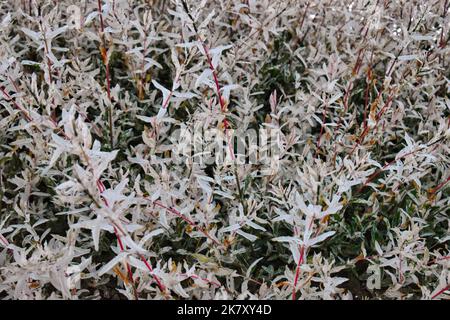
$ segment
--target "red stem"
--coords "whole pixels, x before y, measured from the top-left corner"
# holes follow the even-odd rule
[[[440,290],[435,294],[430,298],[433,299],[434,299],[446,291],[450,289],[450,285],[447,285],[447,286]]]
[[[202,42],[203,49],[204,49],[207,60],[210,68],[213,74],[213,76],[216,88],[216,92],[218,97],[221,108],[221,111],[224,112],[225,110],[225,105],[221,95],[220,89],[221,89],[218,79],[216,71],[212,63],[212,62],[207,46]]]
[[[216,244],[216,245],[221,246],[221,243],[219,242],[211,236],[208,232],[193,221],[188,218],[182,214],[177,210],[173,208],[165,206],[165,205],[158,201],[154,201],[153,204],[158,206],[174,214],[186,222],[194,228],[195,228],[205,235],[205,236]]]

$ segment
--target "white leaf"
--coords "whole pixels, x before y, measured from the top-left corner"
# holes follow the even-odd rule
[[[180,283],[179,283],[172,287],[172,288],[176,293],[180,295],[184,298],[189,298],[189,296],[183,288]]]
[[[164,227],[168,229],[169,228],[170,228],[168,224],[167,218],[167,214],[165,210],[161,210],[159,213],[159,223]]]
[[[336,287],[345,282],[349,280],[348,279],[343,277],[333,277],[332,279],[334,287],[335,285]]]
[[[220,46],[210,50],[209,52],[212,57],[212,64],[215,70],[217,68],[220,57],[223,51],[228,49],[232,47],[232,45],[228,45],[224,46]]]
[[[177,92],[173,92],[173,95],[181,100],[181,99],[185,100],[183,99],[190,99],[196,97],[197,95],[193,93],[189,92],[181,93]]]
[[[267,230],[263,227],[257,224],[252,221],[248,220],[247,222],[246,220],[246,225],[247,225],[255,229],[263,231],[265,231]]]
[[[246,273],[246,277],[250,277],[251,272],[254,267],[255,267],[257,263],[263,259],[264,258],[259,258],[253,262],[248,268]]]
[[[84,22],[84,23],[86,26],[90,24],[96,17],[98,14],[98,12],[96,11],[92,12],[86,17],[86,18]]]
[[[156,61],[150,58],[145,58],[145,62],[146,60],[147,62],[144,67],[144,72],[151,68],[152,66],[156,66],[158,68],[162,68],[162,66]]]
[[[298,207],[303,213],[308,214],[309,212],[308,208],[305,203],[304,204],[303,197],[297,192],[296,191],[295,196],[296,203]]]
[[[154,237],[160,234],[164,233],[164,230],[161,228],[154,230],[148,234],[146,235],[140,240],[139,245],[142,246],[144,245],[146,241],[147,241],[153,237]]]
[[[172,46],[171,51],[171,59],[173,64],[174,64],[177,75],[180,71],[181,73],[181,67],[178,59],[176,50]]]
[[[284,242],[300,244],[300,246],[303,242],[299,239],[295,237],[287,236],[280,236],[282,237],[277,237],[272,239],[272,241]]]
[[[65,26],[46,33],[46,37],[49,41],[54,38],[63,33],[68,29],[68,26]]]
[[[11,20],[11,14],[9,11],[8,13],[4,18],[0,24],[0,27],[5,28],[10,24]]]
[[[41,64],[41,63],[29,60],[23,60],[20,62],[22,65],[26,65],[39,66],[40,68]]]
[[[206,27],[214,16],[215,14],[215,10],[213,9],[211,13],[203,20],[199,27],[199,31],[200,30]]]
[[[212,192],[212,189],[210,185],[206,180],[205,178],[201,176],[197,176],[197,181],[199,185],[202,190],[209,194]]]
[[[156,119],[160,120],[161,119],[165,116],[167,112],[167,108],[165,107],[161,107],[158,112],[157,117],[156,115]]]
[[[379,242],[375,240],[375,248],[379,256],[382,256],[383,255],[383,251],[379,243],[377,243]]]
[[[153,119],[155,118],[151,117],[148,117],[144,116],[136,115],[136,119],[137,118],[145,122],[149,123],[153,123]]]
[[[146,250],[144,249],[139,245],[135,243],[132,238],[128,235],[124,236],[126,237],[122,237],[122,240],[124,244],[135,252],[142,254],[142,253],[146,253]]]
[[[151,272],[150,271],[143,261],[136,258],[132,256],[129,256],[129,261],[130,265],[140,270],[149,273],[147,272]],[[152,272],[151,274],[153,274]]]
[[[195,42],[190,42],[178,44],[175,46],[179,47],[186,48],[190,49],[191,48],[199,45],[199,42],[197,41],[193,41]]]
[[[159,90],[162,92],[163,96],[163,104],[167,102],[165,101],[168,99],[170,92],[169,90],[165,88],[156,81],[154,80],[152,80],[153,85]]]
[[[433,36],[431,35],[414,34],[413,35],[412,33],[411,37],[413,40],[420,41],[433,41]]]
[[[291,252],[293,256],[295,262],[297,263],[299,261],[300,257],[300,253],[299,246],[296,244],[292,242],[290,242],[289,245]]]
[[[228,101],[229,101],[230,93],[231,90],[235,90],[240,88],[240,86],[235,84],[230,84],[232,85],[227,85],[222,87],[221,89],[223,93],[222,92],[222,97]]]

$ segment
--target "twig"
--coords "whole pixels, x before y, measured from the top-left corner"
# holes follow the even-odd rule
[[[155,205],[160,207],[177,216],[186,222],[194,228],[195,228],[205,235],[205,236],[219,246],[222,246],[222,244],[211,236],[207,231],[190,219],[185,216],[177,210],[171,207],[168,207],[161,203],[162,202],[156,201],[152,202],[151,200],[147,199],[147,200],[151,202]]]

